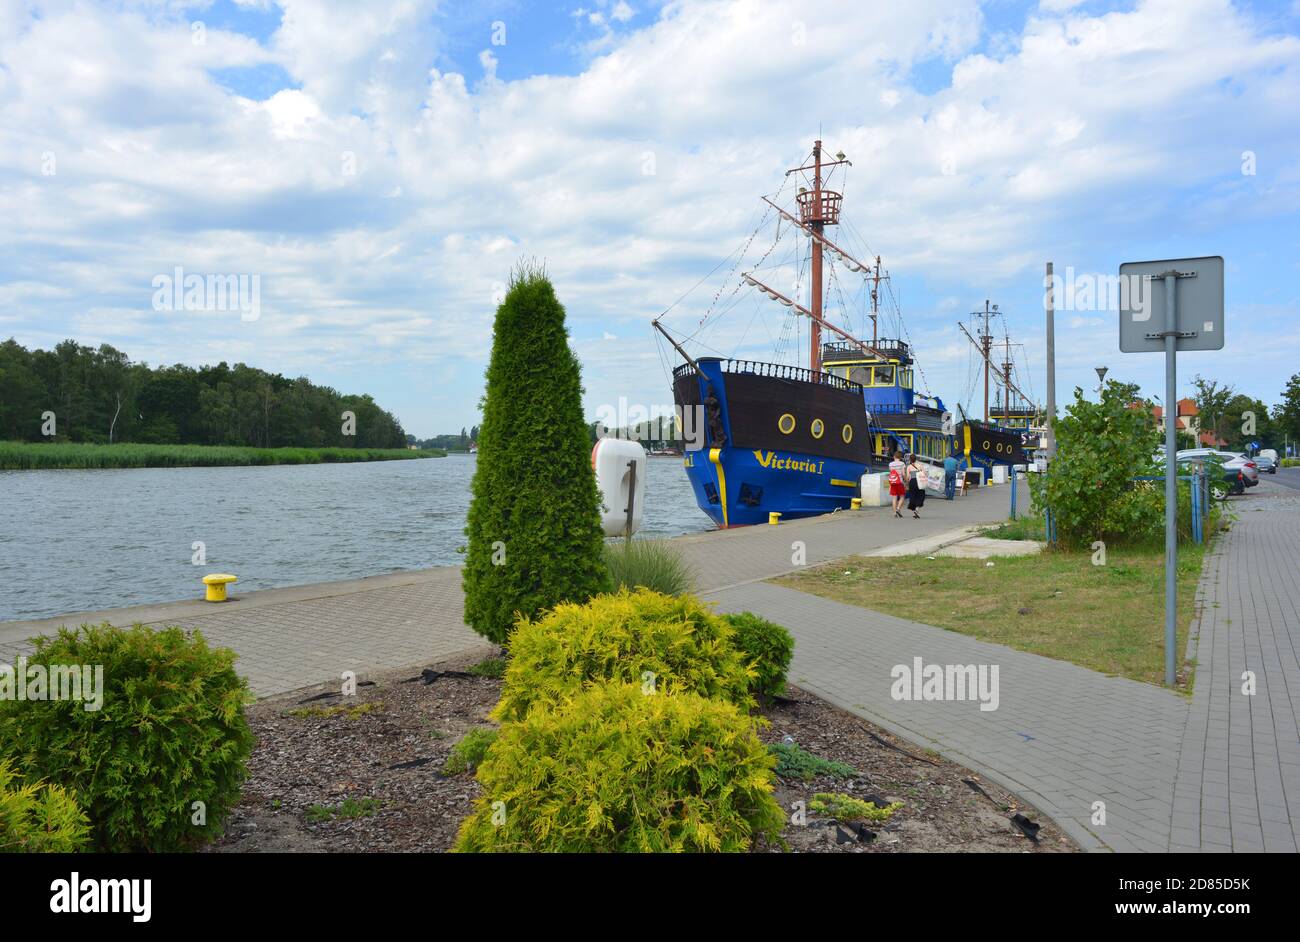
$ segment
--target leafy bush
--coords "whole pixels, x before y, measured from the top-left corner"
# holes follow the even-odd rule
[[[825,775],[845,779],[855,776],[858,771],[844,763],[824,759],[806,751],[796,744],[782,742],[771,744],[768,748],[776,759],[775,773],[783,778],[807,781],[821,775]]]
[[[668,595],[682,595],[692,590],[694,581],[689,569],[678,553],[668,541],[654,539],[608,542],[604,548],[605,559],[615,589],[647,588]]]
[[[463,574],[466,622],[480,634],[497,644],[506,644],[518,615],[535,617],[562,601],[582,602],[609,588],[609,574],[604,562],[598,496],[582,404],[579,362],[568,345],[564,310],[544,272],[522,268],[513,273],[507,295],[497,310],[467,528],[468,543]]]
[[[69,853],[83,849],[89,839],[89,822],[72,795],[59,786],[42,783],[22,784],[9,759],[0,757],[0,853]]]
[[[478,727],[468,731],[463,738],[454,745],[443,767],[443,773],[450,775],[471,771],[480,766],[489,748],[497,738],[498,730],[482,727]]]
[[[1059,541],[1067,548],[1083,548],[1098,540],[1116,544],[1146,540],[1161,525],[1163,511],[1150,499],[1150,488],[1141,488],[1131,480],[1134,476],[1160,472],[1152,470],[1152,457],[1161,441],[1149,411],[1129,407],[1129,397],[1124,386],[1112,380],[1106,384],[1100,403],[1087,401],[1076,386],[1074,403],[1054,424],[1058,453],[1047,473],[1027,475],[1035,507],[1051,507]]]
[[[842,822],[859,821],[883,822],[889,819],[895,811],[902,807],[902,802],[894,802],[882,808],[873,804],[843,793],[816,793],[808,805],[808,810],[815,814],[834,818]]]
[[[597,596],[584,605],[563,603],[537,622],[524,618],[515,629],[501,697],[492,717],[503,722],[522,718],[536,702],[551,704],[578,695],[585,687],[612,680],[652,685],[662,691],[690,691],[749,707],[753,703],[748,691],[754,672],[746,668],[733,644],[732,627],[692,596],[672,597],[646,590]]]
[[[555,709],[539,708],[520,721],[506,725],[477,773],[484,793],[460,829],[457,852],[609,852],[744,851],[758,834],[776,837],[784,824],[784,815],[772,796],[772,760],[755,734],[755,722],[733,705],[688,693],[646,695],[638,684],[615,683],[592,688]]]
[[[785,691],[786,678],[794,647],[794,638],[787,629],[752,613],[743,612],[723,616],[735,631],[733,643],[740,652],[744,661],[755,671],[756,676],[752,682],[751,689],[755,694],[767,696],[782,695]]]
[[[107,624],[60,630],[57,636],[38,638],[28,665],[88,665],[102,672],[102,708],[88,711],[89,703],[77,700],[0,700],[0,754],[12,756],[25,774],[71,788],[89,815],[95,848],[101,852],[172,851],[193,848],[217,835],[228,812],[239,797],[254,739],[242,711],[247,697],[246,682],[235,674],[231,650],[209,648],[201,635],[173,627],[155,631],[140,625],[121,630]]]

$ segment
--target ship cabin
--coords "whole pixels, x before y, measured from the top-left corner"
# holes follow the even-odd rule
[[[872,345],[870,354],[857,344],[846,342],[824,343],[821,351],[822,371],[861,385],[871,433],[874,463],[887,464],[895,450],[916,454],[939,462],[952,451],[954,438],[943,434],[944,405],[939,398],[917,393],[914,388],[913,361],[909,345],[901,340],[878,340]]]
[[[1004,428],[1022,430],[1026,432],[1040,424],[1040,414],[1034,408],[1007,408],[998,403],[990,411],[990,422]]]

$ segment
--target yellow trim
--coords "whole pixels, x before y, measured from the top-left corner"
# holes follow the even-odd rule
[[[830,482],[832,486],[852,487],[856,486],[855,482],[839,479],[832,478]]]
[[[778,430],[787,435],[791,434],[796,429],[796,421],[794,417],[791,413],[783,413],[778,420]],[[789,419],[789,426],[787,429],[784,425],[786,419]]]
[[[721,448],[714,448],[709,450],[709,458],[715,467],[718,480],[721,505],[724,519],[723,524],[724,529],[729,526],[725,474],[720,459]]]
[[[819,419],[814,419],[810,425],[810,432],[815,439],[820,439],[823,437],[825,430],[825,426],[823,420]]]
[[[847,444],[852,442],[854,436],[853,427],[847,423],[842,428],[842,440]]]

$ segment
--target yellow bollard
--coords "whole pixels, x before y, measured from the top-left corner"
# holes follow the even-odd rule
[[[781,512],[769,512],[769,525],[777,525],[782,514]]]
[[[851,499],[851,510],[857,510],[861,509],[862,503],[862,498],[855,497]]]
[[[237,576],[229,574],[209,574],[202,579],[206,587],[206,593],[205,600],[209,602],[223,602],[227,600],[227,584],[237,582]]]

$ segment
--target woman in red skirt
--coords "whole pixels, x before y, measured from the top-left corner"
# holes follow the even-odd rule
[[[902,518],[901,510],[904,498],[907,493],[905,478],[905,466],[901,451],[896,451],[889,467],[889,489],[895,516]]]

